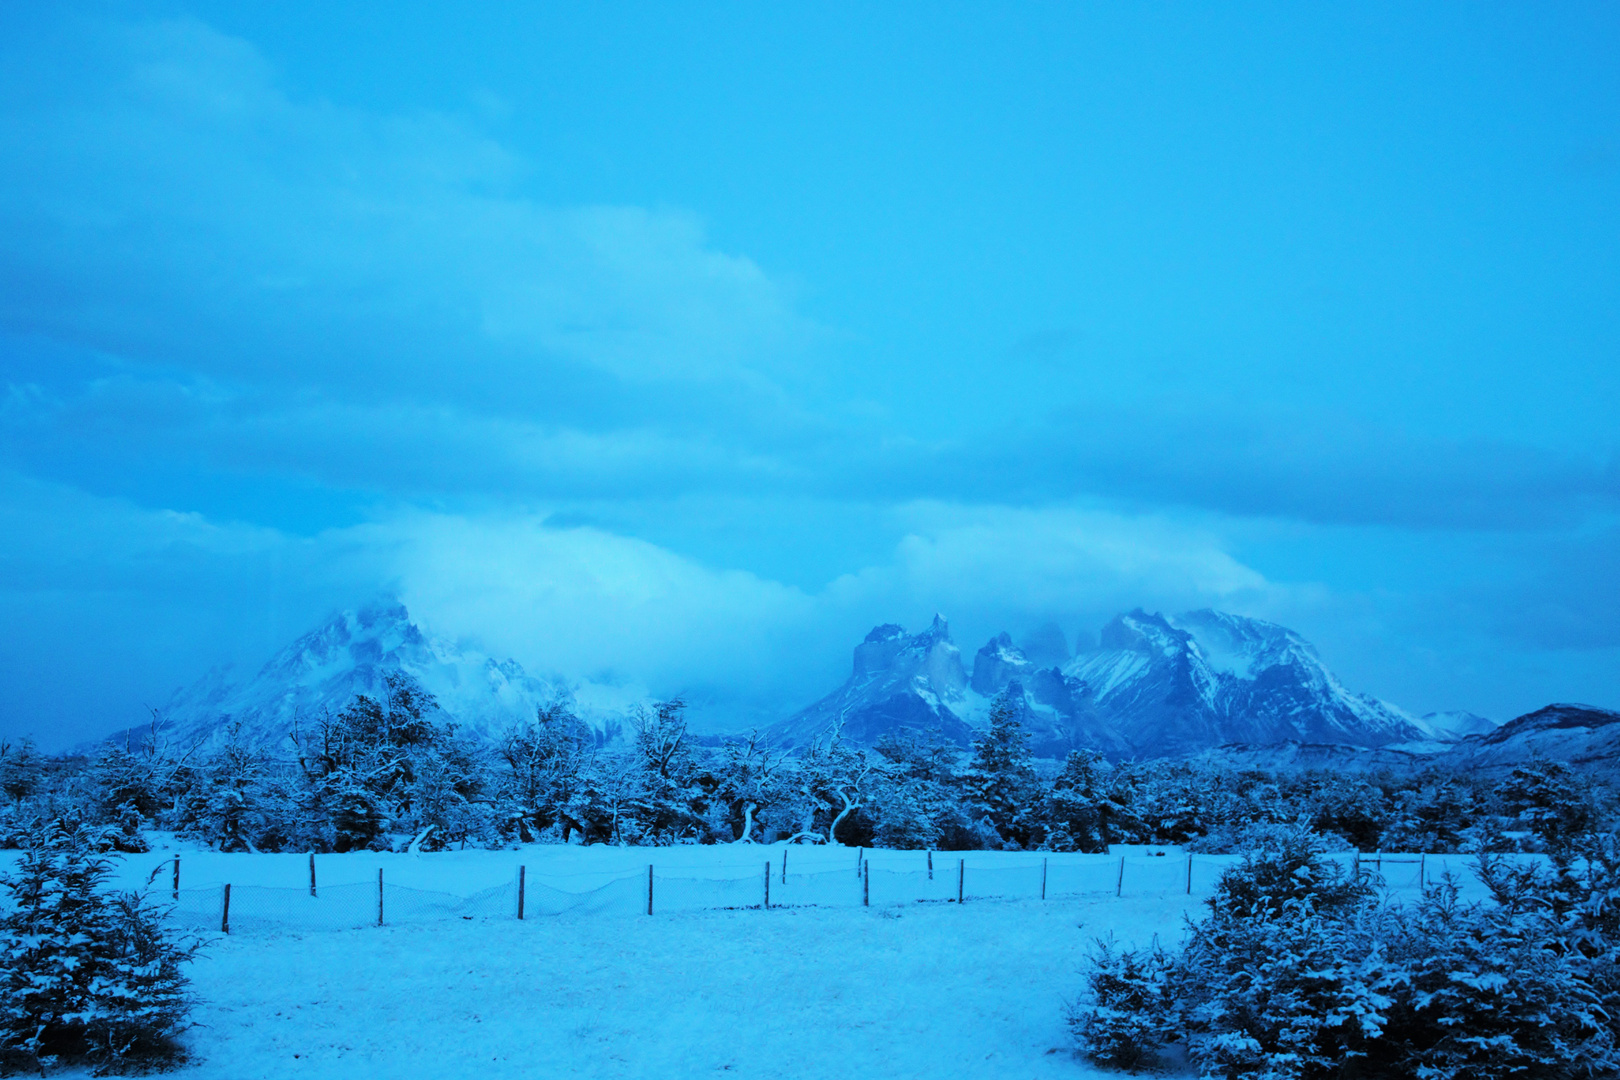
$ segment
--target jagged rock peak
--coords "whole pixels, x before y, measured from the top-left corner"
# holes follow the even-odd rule
[[[824,698],[769,729],[767,733],[774,741],[790,744],[809,742],[835,723],[841,725],[846,738],[867,743],[900,728],[944,730],[948,736],[965,743],[972,733],[952,709],[962,702],[968,683],[957,646],[951,642],[947,620],[937,614],[928,628],[914,636],[897,624],[883,624],[874,628],[853,651],[852,673],[844,685]]]
[[[975,656],[970,684],[975,693],[988,697],[994,696],[1014,681],[1026,676],[1035,667],[1007,632],[1001,632],[980,648]]]
[[[1500,726],[1495,720],[1468,711],[1456,710],[1425,713],[1420,720],[1441,741],[1453,741],[1476,735],[1485,735],[1495,731]]]
[[[1118,756],[1167,756],[1230,743],[1265,745],[1285,740],[1371,746],[1425,739],[1425,726],[1394,707],[1347,690],[1300,635],[1275,623],[1206,609],[1173,616],[1136,609],[1116,616],[1102,628],[1096,647],[1081,650],[1059,668],[1038,663],[1006,633],[993,638],[975,656],[972,690],[987,699],[1017,682],[1043,726],[1035,738],[1043,752],[1056,755],[1067,747],[1090,747]]]

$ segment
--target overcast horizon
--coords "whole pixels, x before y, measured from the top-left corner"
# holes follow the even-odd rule
[[[12,5],[0,13],[0,602],[0,739],[29,733],[54,748],[122,728],[216,664],[257,665],[336,609],[394,592],[427,628],[544,672],[703,695],[738,714],[796,710],[847,676],[850,649],[874,624],[947,618],[967,659],[990,635],[1057,621],[1072,643],[1121,611],[1214,608],[1280,622],[1311,640],[1347,685],[1413,711],[1468,710],[1502,721],[1557,700],[1620,708],[1620,64],[1620,9],[1594,5],[868,6],[595,6],[247,5],[180,1]]]

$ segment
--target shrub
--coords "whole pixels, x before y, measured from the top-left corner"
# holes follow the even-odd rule
[[[1171,959],[1155,941],[1150,950],[1138,951],[1121,948],[1111,939],[1099,939],[1090,955],[1085,996],[1069,1008],[1069,1019],[1083,1055],[1105,1066],[1133,1071],[1157,1066],[1163,1045],[1172,1039],[1169,1032],[1174,1002],[1170,989]]]
[[[112,866],[101,853],[101,830],[54,823],[32,833],[14,872],[0,876],[0,889],[8,894],[7,913],[0,920],[0,1066],[42,1071],[53,1064],[88,1064],[103,1072],[160,1067],[177,1062],[182,1056],[176,1038],[188,1015],[190,1000],[181,966],[195,954],[197,944],[177,941],[142,894],[106,890]]]
[[[1178,953],[1130,953],[1102,943],[1092,957],[1084,1002],[1070,1013],[1080,1050],[1098,1063],[1132,1069],[1151,1064],[1171,1043],[1180,1043],[1205,1076],[1274,1078],[1422,1077],[1426,1080],[1494,1080],[1499,1077],[1576,1078],[1614,1075],[1620,1068],[1612,1010],[1605,1008],[1614,950],[1570,911],[1594,911],[1590,896],[1568,906],[1544,900],[1556,890],[1532,871],[1515,876],[1488,862],[1480,868],[1497,897],[1491,904],[1463,905],[1449,880],[1431,888],[1412,907],[1383,906],[1370,889],[1322,858],[1315,838],[1300,830],[1228,871]]]
[[[1490,1080],[1509,1077],[1566,1078],[1613,1075],[1620,1064],[1606,1015],[1580,955],[1568,947],[1555,922],[1536,910],[1515,912],[1499,905],[1459,905],[1455,886],[1448,882],[1428,891],[1418,906],[1392,910],[1380,937],[1390,966],[1393,1007],[1388,1010],[1382,1059],[1406,1074],[1433,1080]]]

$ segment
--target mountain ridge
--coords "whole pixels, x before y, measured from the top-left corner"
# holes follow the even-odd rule
[[[1137,609],[1115,617],[1101,629],[1096,646],[1071,655],[1062,663],[1041,667],[1005,632],[996,635],[975,653],[971,675],[961,668],[960,651],[949,640],[948,624],[939,615],[924,633],[910,636],[896,623],[876,627],[856,649],[851,677],[833,692],[771,728],[767,734],[786,744],[807,742],[836,719],[848,736],[866,742],[901,728],[935,727],[960,743],[968,741],[998,695],[1009,692],[1017,699],[1038,754],[1057,757],[1072,749],[1093,749],[1115,758],[1182,756],[1229,744],[1317,743],[1375,747],[1452,740],[1452,733],[1375,698],[1349,691],[1302,636],[1276,623],[1204,609],[1170,617]],[[1067,654],[1067,644],[1041,646],[1048,656]],[[873,650],[874,643],[886,643],[893,655]],[[877,668],[879,658],[889,658],[889,667]]]
[[[384,692],[384,678],[395,671],[409,676],[435,697],[438,704],[437,721],[453,723],[479,737],[492,738],[513,722],[532,719],[539,707],[561,701],[578,707],[572,689],[558,681],[534,677],[512,658],[498,660],[472,648],[424,633],[397,598],[384,596],[336,613],[280,650],[254,672],[236,681],[230,668],[213,668],[196,682],[176,690],[158,711],[164,738],[181,746],[209,745],[233,736],[259,746],[290,749],[288,738],[296,726],[310,724],[324,710],[339,710],[360,694],[376,697]],[[586,715],[603,738],[612,738],[618,725],[612,717]],[[115,736],[146,737],[146,729],[133,729]]]

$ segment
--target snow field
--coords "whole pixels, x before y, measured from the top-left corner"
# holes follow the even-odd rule
[[[191,970],[199,1002],[186,1075],[200,1078],[505,1076],[542,1077],[1084,1077],[1101,1075],[1070,1055],[1063,1005],[1081,989],[1081,960],[1096,937],[1112,933],[1126,944],[1179,940],[1184,914],[1197,914],[1231,856],[1194,856],[1190,896],[1186,854],[1169,848],[1131,848],[1115,854],[1098,856],[995,852],[935,853],[931,882],[925,852],[740,845],[663,848],[533,846],[522,850],[316,856],[319,902],[309,900],[307,854],[231,854],[171,848],[121,859],[116,884],[133,887],[152,879],[160,901],[170,887],[173,856],[181,858],[183,895],[206,895],[229,881],[240,903],[257,892],[295,914],[233,921],[234,934],[220,935],[209,909],[193,924],[210,942]],[[620,901],[516,920],[514,879],[521,865],[531,900],[547,889]],[[1397,897],[1415,887],[1420,857],[1387,855],[1380,867]],[[356,922],[309,923],[308,913],[347,893],[354,898]],[[1422,865],[1429,877],[1464,868],[1466,857],[1430,855]],[[386,924],[374,925],[377,869],[388,883]],[[645,915],[646,866],[655,865],[655,916]],[[767,860],[772,868],[772,910],[759,909]],[[420,894],[419,923],[399,912],[409,894]],[[935,902],[955,899],[959,864],[967,903]],[[1049,899],[1038,900],[1043,864]]]
[[[552,919],[446,923],[351,932],[218,937],[192,974],[202,1003],[188,1039],[197,1061],[183,1076],[240,1080],[259,1078],[621,1077],[898,1078],[1100,1077],[1069,1053],[1063,1006],[1080,988],[1080,963],[1093,937],[1110,932],[1132,943],[1177,934],[1182,914],[1197,905],[1185,898],[912,905],[906,907],[706,911],[627,920],[568,915]]]

